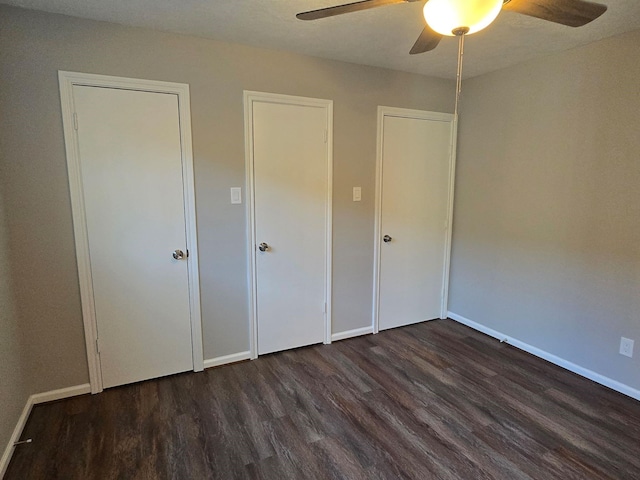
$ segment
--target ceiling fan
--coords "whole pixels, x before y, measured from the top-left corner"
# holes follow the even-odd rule
[[[417,54],[426,52],[436,48],[443,36],[463,36],[480,30],[490,24],[502,10],[510,11],[568,26],[575,27],[583,26],[599,17],[607,10],[607,6],[582,0],[427,0],[424,7],[424,14],[427,24],[411,49],[409,54]],[[362,0],[356,2],[299,13],[296,17],[302,20],[315,20],[393,4],[410,3],[425,0]]]

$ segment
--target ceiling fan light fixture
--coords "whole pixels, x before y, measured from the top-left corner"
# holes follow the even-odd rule
[[[493,22],[500,12],[503,4],[503,0],[428,0],[424,7],[424,17],[430,27],[435,31],[443,35],[452,36],[458,35],[468,28],[467,34],[472,34],[485,28]]]

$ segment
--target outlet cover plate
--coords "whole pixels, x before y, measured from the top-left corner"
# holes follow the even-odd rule
[[[634,340],[628,338],[622,337],[621,337],[619,354],[629,357],[633,357],[634,341]]]

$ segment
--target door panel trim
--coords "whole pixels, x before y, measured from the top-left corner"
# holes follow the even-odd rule
[[[58,71],[64,135],[78,270],[87,356],[91,389],[91,393],[100,393],[103,389],[103,385],[99,357],[97,353],[97,329],[89,252],[89,248],[77,132],[75,128],[74,115],[75,110],[72,90],[74,85],[133,90],[156,93],[176,94],[178,98],[183,178],[183,188],[188,256],[189,293],[193,371],[203,371],[203,354],[196,218],[189,85],[184,84],[71,72]]]
[[[246,201],[248,268],[248,272],[250,327],[250,345],[251,359],[256,359],[258,355],[257,281],[256,256],[255,204],[254,197],[254,159],[253,136],[253,102],[261,102],[303,106],[322,107],[327,109],[326,138],[327,146],[327,193],[326,202],[325,279],[325,298],[326,306],[324,318],[324,344],[331,344],[332,294],[332,219],[333,175],[333,100],[328,100],[244,90],[243,96],[244,106],[245,141]]]
[[[457,117],[453,114],[417,110],[383,106],[379,106],[377,117],[377,140],[375,194],[374,245],[373,292],[372,315],[372,326],[374,335],[379,332],[380,273],[382,202],[382,196],[383,166],[382,162],[384,117],[396,117],[438,121],[451,123],[451,136],[448,199],[444,265],[443,274],[443,288],[441,299],[440,318],[446,318],[448,300],[452,229],[457,135]]]

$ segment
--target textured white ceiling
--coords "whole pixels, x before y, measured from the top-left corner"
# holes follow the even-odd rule
[[[314,21],[301,21],[294,18],[297,12],[346,3],[353,0],[57,0],[0,0],[1,3],[86,18],[180,33],[339,60],[446,78],[455,78],[457,44],[455,38],[445,38],[435,51],[411,56],[407,53],[423,28],[422,2],[400,4]],[[576,28],[567,27],[509,12],[503,12],[489,28],[467,38],[465,53],[465,77],[475,76],[628,31],[640,29],[640,0],[597,0],[610,8],[604,15],[587,26]]]

